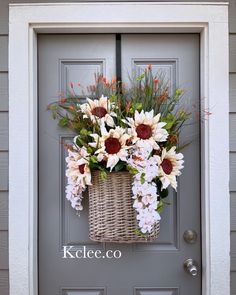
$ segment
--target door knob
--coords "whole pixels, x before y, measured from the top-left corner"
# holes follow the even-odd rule
[[[184,241],[189,244],[195,244],[197,240],[197,235],[196,231],[189,229],[185,231],[183,235]]]
[[[198,275],[198,266],[197,262],[190,258],[188,260],[187,258],[184,262],[184,266],[183,264],[185,270],[189,275],[194,276],[194,277]]]

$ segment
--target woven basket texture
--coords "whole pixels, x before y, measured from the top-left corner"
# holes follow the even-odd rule
[[[132,195],[132,176],[128,171],[108,173],[106,180],[101,179],[100,172],[98,171],[92,171],[92,181],[93,185],[88,187],[89,195],[89,236],[91,240],[99,242],[128,243],[144,242],[156,240],[160,230],[160,223],[156,224],[151,233],[147,236],[136,234],[139,229],[137,222],[135,210],[132,206],[133,202]]]

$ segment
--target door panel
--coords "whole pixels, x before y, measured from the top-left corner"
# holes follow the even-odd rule
[[[136,289],[136,291],[135,295],[177,295],[178,289],[174,288],[176,289],[171,289],[167,288],[163,289],[164,288],[152,288],[148,289]]]
[[[162,75],[169,88],[171,95],[179,87],[185,89],[186,93],[183,105],[193,111],[192,105],[198,105],[199,89],[199,36],[196,34],[124,34],[121,39],[122,49],[122,76],[129,84],[128,73],[139,75],[151,63],[154,74]],[[161,234],[157,241],[151,244],[137,247],[140,248],[155,250],[179,250],[180,244],[184,231],[188,228],[193,228],[200,232],[200,211],[194,213],[194,218],[191,214],[186,214],[189,208],[196,206],[200,209],[199,180],[199,127],[196,118],[197,111],[195,108],[192,120],[188,126],[183,129],[180,140],[183,143],[190,140],[192,145],[184,150],[185,162],[185,167],[179,181],[179,187],[177,193],[172,191],[169,197],[171,205],[165,209],[162,215],[163,222],[161,222]]]
[[[58,294],[69,295],[177,295],[200,295],[201,285],[201,275],[194,279],[183,270],[183,263],[185,259],[191,257],[201,263],[200,242],[200,203],[199,152],[199,130],[198,123],[195,118],[184,130],[182,134],[182,141],[191,140],[191,145],[185,149],[185,168],[179,180],[179,188],[177,193],[170,192],[169,200],[171,204],[165,208],[162,216],[160,237],[153,243],[130,245],[103,244],[91,242],[88,237],[88,197],[84,198],[85,209],[81,213],[79,218],[65,198],[65,157],[66,153],[63,144],[71,141],[73,134],[69,131],[59,128],[56,121],[52,121],[50,113],[45,111],[48,104],[55,100],[58,92],[66,92],[69,83],[73,81],[75,90],[83,98],[86,94],[86,88],[82,90],[78,83],[84,85],[93,84],[94,72],[101,72],[109,78],[115,75],[116,38],[113,34],[101,35],[89,34],[91,35],[41,35],[38,40],[39,54],[38,64],[39,68],[39,295],[54,295]],[[123,80],[127,82],[127,71],[132,71],[137,74],[149,64],[153,64],[153,70],[165,72],[165,78],[169,83],[170,91],[174,91],[176,87],[183,87],[187,90],[185,104],[191,107],[194,103],[197,107],[199,103],[199,36],[195,34],[124,34],[121,39],[122,73]],[[86,245],[88,249],[100,250],[113,249],[118,249],[122,251],[122,256],[119,260],[99,259],[63,259],[62,246],[72,245],[79,249]],[[192,245],[186,244],[183,239],[183,234],[186,229],[194,229],[198,234],[197,243]]]
[[[87,58],[81,59],[83,58],[70,59],[66,58],[60,59],[60,76],[61,90],[65,93],[70,82],[72,82],[76,91],[76,94],[82,97],[86,96],[88,93],[87,88],[82,88],[82,85],[90,85],[94,84],[94,73],[105,73],[110,71],[111,69],[107,69],[106,62],[107,61],[110,66],[114,67],[111,62],[107,60],[109,58],[96,58],[98,59],[92,58]],[[79,85],[78,85],[78,76],[79,78]],[[88,56],[90,55],[88,52]]]
[[[85,290],[81,289],[82,290],[76,289],[78,290],[63,290],[63,295],[105,295],[104,290],[100,289],[101,290],[95,289],[89,289]]]
[[[77,283],[78,278],[83,279],[86,285],[86,280],[78,271],[78,265],[72,262],[67,264],[66,260],[62,258],[63,254],[62,250],[62,246],[73,245],[79,248],[86,245],[89,248],[103,249],[103,245],[91,241],[88,237],[88,201],[85,197],[85,207],[83,213],[79,219],[65,197],[65,150],[62,144],[71,142],[72,136],[72,132],[61,129],[57,126],[57,122],[52,119],[50,113],[45,111],[48,104],[58,99],[57,93],[66,92],[71,81],[74,85],[75,92],[82,94],[81,89],[77,84],[86,85],[94,84],[94,73],[97,72],[103,73],[110,78],[115,75],[115,36],[113,35],[41,35],[38,40],[39,60],[39,173],[39,276],[40,283],[39,288],[40,294],[46,295],[59,294],[99,294],[104,291],[93,290],[89,291],[84,289],[76,291],[64,291],[60,286],[66,285],[70,287]],[[85,262],[79,265],[84,269],[83,273],[86,274],[89,270],[91,266]],[[87,96],[85,87],[83,96]],[[72,275],[65,276],[65,273]]]

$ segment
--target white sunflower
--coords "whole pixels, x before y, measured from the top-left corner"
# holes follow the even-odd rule
[[[126,118],[125,122],[131,127],[129,131],[130,134],[132,139],[132,142],[142,146],[150,146],[154,149],[158,150],[159,148],[158,142],[163,142],[167,140],[168,134],[167,130],[163,128],[166,124],[165,122],[159,122],[160,117],[160,113],[155,116],[154,115],[154,111],[152,110],[149,112],[144,112],[143,110],[139,113],[136,109],[135,113],[134,118]]]
[[[104,122],[110,127],[114,127],[114,121],[112,117],[115,117],[116,115],[112,110],[112,105],[107,97],[106,97],[102,95],[99,99],[92,100],[88,98],[87,99],[87,103],[85,103],[80,106],[81,110],[84,114],[83,118],[90,118],[94,124],[95,123],[97,122],[100,124]]]
[[[176,147],[172,147],[168,152],[165,148],[162,151],[162,153],[158,160],[159,172],[159,177],[162,183],[162,188],[167,188],[170,184],[176,191],[177,187],[177,183],[176,176],[182,175],[180,170],[184,167],[183,164],[184,162],[182,153],[176,153]]]
[[[101,136],[97,135],[99,134],[94,134],[90,135],[94,138],[95,142],[94,143],[90,143],[90,146],[97,148],[98,148],[96,152],[95,153],[99,162],[104,161],[108,162],[106,168],[110,168],[111,172],[114,167],[119,161],[119,160],[126,161],[127,161],[128,154],[128,150],[129,148],[126,143],[127,141],[130,137],[126,132],[126,130],[120,127],[116,127],[115,129],[110,129],[108,133],[104,125],[102,125],[101,128]]]
[[[80,186],[85,189],[86,185],[91,185],[91,173],[90,171],[88,159],[87,160],[88,154],[86,148],[82,148],[77,151],[73,150],[69,150],[68,153],[68,157],[66,157],[67,166],[66,175],[68,178],[68,182],[73,183]]]

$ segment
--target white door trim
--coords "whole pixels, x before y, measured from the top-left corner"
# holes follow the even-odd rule
[[[202,295],[229,295],[230,267],[230,231],[229,174],[228,94],[228,8],[226,3],[164,2],[132,2],[94,3],[83,3],[10,4],[9,51],[10,138],[9,147],[10,152],[9,157],[10,166],[9,181],[9,245],[10,295],[37,295],[37,143],[37,32],[44,32],[199,32],[201,37],[201,109],[210,109],[213,113],[209,119],[201,122],[201,137],[202,229],[203,278]],[[100,9],[104,13],[97,13]]]

